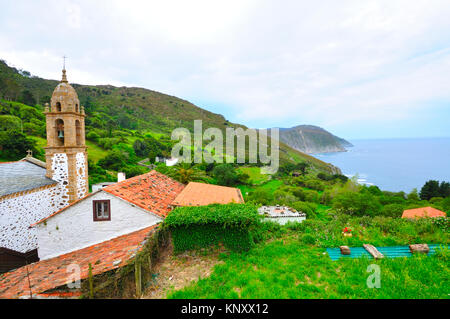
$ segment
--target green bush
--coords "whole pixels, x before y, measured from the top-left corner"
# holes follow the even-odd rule
[[[382,215],[384,216],[391,217],[395,217],[399,218],[401,217],[404,210],[404,206],[400,204],[389,204],[385,206],[384,206],[382,210]]]
[[[375,216],[379,214],[382,209],[377,197],[372,195],[369,193],[355,193],[350,192],[346,193],[342,193],[336,196],[333,201],[333,207],[336,211],[347,214],[357,216],[362,216],[366,215],[371,216]]]
[[[315,208],[316,208],[314,204],[300,201],[298,201],[293,203],[292,203],[291,207],[300,212],[302,212],[306,214],[307,218],[309,218],[315,215]]]
[[[304,243],[310,245],[314,245],[316,241],[316,239],[310,234],[304,234],[303,236],[302,234],[301,241]]]
[[[260,225],[260,217],[255,206],[247,204],[229,204],[225,205],[213,204],[212,205],[196,207],[178,207],[168,215],[164,222],[164,227],[168,228],[172,233],[174,248],[175,252],[181,252],[187,250],[204,248],[222,243],[226,247],[232,250],[241,251],[247,251],[253,244],[252,231],[256,226]]]
[[[249,193],[248,197],[248,201],[249,201],[263,205],[267,205],[271,204],[274,200],[274,196],[272,192],[271,193],[268,189],[260,188]]]

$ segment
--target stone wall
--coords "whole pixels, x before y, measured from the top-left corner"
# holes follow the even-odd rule
[[[0,246],[23,253],[36,249],[37,245],[36,229],[28,227],[31,225],[59,210],[63,206],[67,205],[67,199],[62,198],[63,192],[59,185],[51,185],[28,191],[9,195],[0,199]]]

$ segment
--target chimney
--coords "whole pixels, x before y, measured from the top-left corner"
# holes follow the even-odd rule
[[[126,177],[125,173],[121,172],[118,172],[117,178],[117,182],[120,182],[125,180],[126,178]]]

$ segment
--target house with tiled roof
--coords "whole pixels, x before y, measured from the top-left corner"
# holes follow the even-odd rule
[[[245,203],[240,190],[237,188],[201,183],[195,182],[190,182],[177,196],[173,202],[173,206],[202,206],[212,204]]]
[[[40,260],[46,260],[87,247],[158,224],[162,221],[172,208],[172,202],[183,189],[184,185],[156,171],[151,172],[128,179],[105,187],[84,197],[31,225],[37,231],[38,253]]]
[[[404,211],[402,215],[402,218],[408,218],[412,219],[419,218],[427,218],[446,217],[446,213],[432,207],[420,207],[422,208],[418,208],[405,210]]]

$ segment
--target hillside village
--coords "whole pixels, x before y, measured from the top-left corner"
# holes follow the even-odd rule
[[[422,297],[445,298],[448,286],[448,214],[450,210],[450,194],[448,183],[443,182],[431,193],[426,187],[408,194],[382,191],[376,186],[364,186],[341,174],[338,169],[299,153],[288,153],[277,174],[270,176],[259,173],[259,165],[210,165],[203,163],[196,166],[181,164],[171,166],[149,159],[149,165],[121,173],[122,166],[117,166],[123,153],[167,157],[166,136],[136,139],[131,150],[115,148],[100,164],[91,162],[86,136],[87,112],[63,69],[62,77],[49,100],[43,107],[45,118],[45,161],[34,157],[31,150],[18,160],[0,162],[0,272],[0,298],[150,298],[165,279],[168,287],[157,296],[176,298],[392,298]],[[181,285],[170,285],[171,279],[206,256],[210,266],[203,279],[185,282]],[[382,264],[385,278],[381,289],[366,289],[367,266],[373,263]],[[168,278],[163,278],[165,264],[178,263],[177,268],[165,273]],[[12,109],[15,101],[2,100],[3,111]],[[77,273],[81,281],[79,285],[73,282]],[[435,276],[423,276],[431,268]]]

